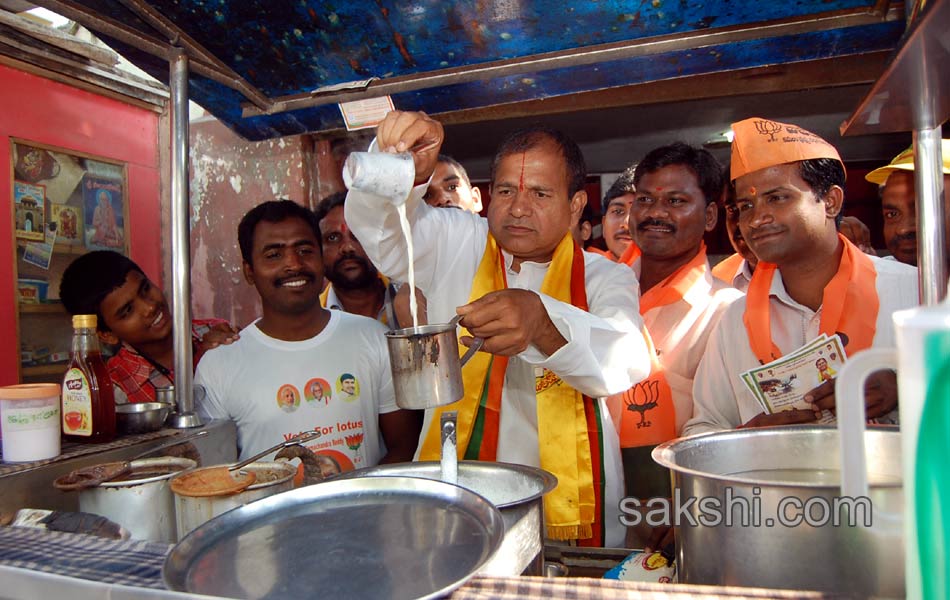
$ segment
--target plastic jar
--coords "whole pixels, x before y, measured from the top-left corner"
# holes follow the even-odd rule
[[[42,460],[56,457],[60,452],[61,421],[60,416],[60,385],[53,383],[28,384],[0,387],[0,429],[2,429],[2,450],[4,462],[22,462]]]

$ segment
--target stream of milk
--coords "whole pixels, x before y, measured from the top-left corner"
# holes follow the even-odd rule
[[[407,247],[408,269],[408,278],[410,311],[412,316],[412,326],[414,330],[418,328],[418,309],[415,291],[413,242],[405,204],[403,203],[396,207],[403,233],[406,240]]]

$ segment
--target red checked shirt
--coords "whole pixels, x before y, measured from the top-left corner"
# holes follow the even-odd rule
[[[111,378],[116,387],[116,403],[134,403],[153,402],[156,398],[156,387],[174,386],[174,374],[172,370],[169,376],[164,375],[136,350],[127,344],[123,344],[118,353],[108,361],[107,368]],[[228,322],[220,319],[192,320],[193,366],[196,366],[201,357],[199,350],[199,343],[202,338],[214,325]]]

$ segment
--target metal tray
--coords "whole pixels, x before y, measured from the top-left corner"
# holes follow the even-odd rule
[[[247,599],[270,598],[432,598],[444,595],[462,584],[482,567],[501,545],[505,529],[500,512],[484,498],[464,488],[436,481],[407,477],[370,477],[358,479],[330,481],[271,496],[220,515],[194,530],[172,549],[163,566],[163,579],[170,590]]]

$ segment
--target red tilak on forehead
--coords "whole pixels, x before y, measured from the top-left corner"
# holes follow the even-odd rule
[[[346,233],[348,232],[348,228],[346,223],[344,222],[342,223],[341,224],[341,233]]]
[[[756,188],[753,186],[749,188],[749,194],[753,196],[756,195]]]
[[[523,192],[525,188],[524,183],[524,174],[525,166],[526,152],[523,152],[522,157],[522,161],[520,179],[519,188],[519,192]]]
[[[661,192],[665,188],[661,187],[657,187],[656,189]]]

